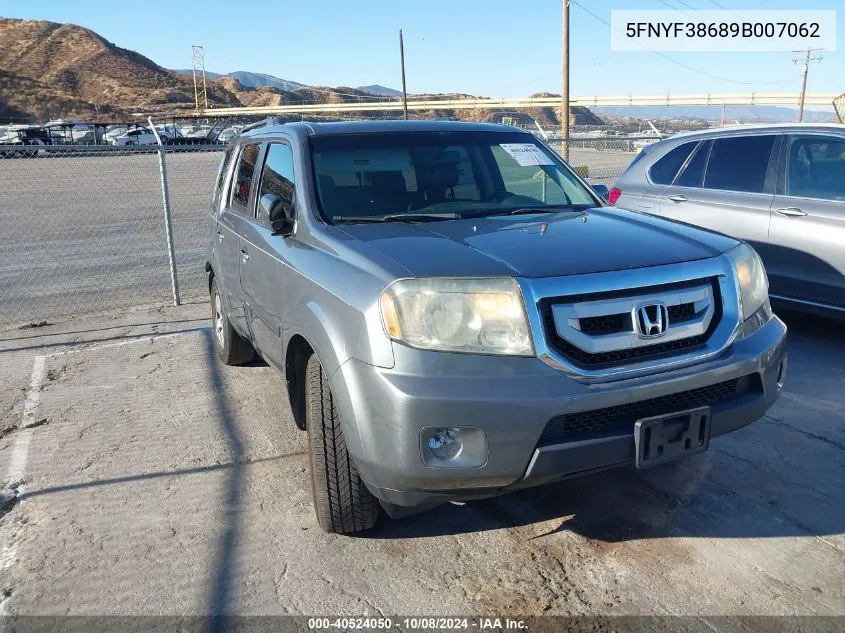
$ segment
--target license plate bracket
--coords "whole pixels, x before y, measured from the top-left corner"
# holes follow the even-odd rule
[[[709,446],[712,416],[710,407],[701,407],[693,409],[640,419],[635,422],[635,467],[640,469],[650,468],[677,459],[686,455],[706,451]]]

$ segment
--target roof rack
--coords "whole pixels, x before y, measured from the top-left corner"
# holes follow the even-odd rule
[[[279,125],[284,123],[281,117],[268,116],[267,118],[261,121],[256,122],[246,126],[242,129],[240,134],[243,134],[253,129],[270,125]]]

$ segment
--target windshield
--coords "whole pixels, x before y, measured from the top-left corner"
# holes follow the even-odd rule
[[[327,222],[347,222],[380,219],[388,221],[474,217],[512,212],[580,210],[599,204],[563,163],[529,134],[485,132],[437,133],[423,133],[317,136],[311,141],[316,184],[321,210]]]

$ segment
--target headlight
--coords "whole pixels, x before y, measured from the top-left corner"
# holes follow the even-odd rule
[[[380,309],[385,330],[391,339],[421,349],[456,352],[524,356],[534,356],[534,351],[521,292],[515,280],[510,278],[482,279],[421,278],[399,280],[385,290],[380,297]]]
[[[747,244],[743,243],[729,252],[736,272],[740,295],[741,312],[744,320],[748,319],[764,306],[768,301],[768,281],[763,264],[759,256],[753,248]]]

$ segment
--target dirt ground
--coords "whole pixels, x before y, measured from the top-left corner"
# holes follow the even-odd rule
[[[786,314],[792,342],[786,391],[764,419],[732,435],[714,440],[708,452],[652,471],[616,470],[483,501],[448,505],[399,521],[382,520],[374,531],[357,536],[326,535],[318,529],[312,508],[305,435],[294,426],[279,374],[259,362],[244,368],[226,368],[215,361],[205,305],[96,316],[8,334],[0,344],[0,475],[7,474],[9,496],[0,523],[0,613],[52,615],[361,614],[494,614],[502,617],[552,614],[845,615],[845,336],[841,323]]]

